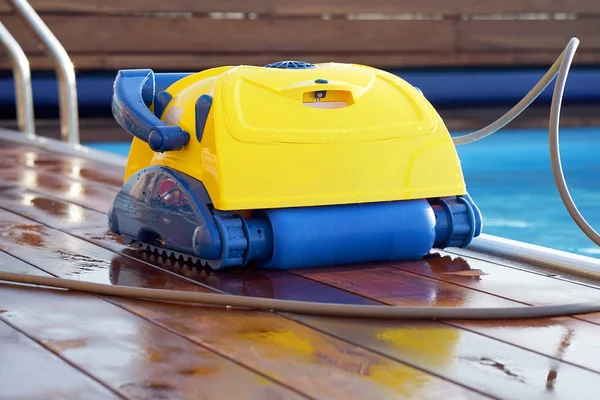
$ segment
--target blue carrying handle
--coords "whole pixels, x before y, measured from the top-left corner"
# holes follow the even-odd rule
[[[189,142],[190,135],[177,126],[169,126],[157,117],[149,108],[154,102],[156,85],[154,72],[148,69],[119,70],[113,86],[112,112],[115,119],[122,128],[134,136],[148,143],[151,149],[156,152],[179,150]],[[176,81],[179,76],[168,77]]]

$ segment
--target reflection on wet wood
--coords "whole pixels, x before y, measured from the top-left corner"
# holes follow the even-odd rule
[[[449,249],[437,252],[442,256],[449,256],[455,259],[462,258],[466,260],[476,259],[485,263],[489,263],[540,275],[568,282],[581,284],[593,287],[600,288],[600,280],[585,274],[580,274],[571,270],[553,268],[551,265],[543,263],[533,263],[523,262],[473,250],[468,247],[463,249]]]
[[[474,290],[470,290],[454,285],[403,272],[382,264],[375,264],[367,266],[358,265],[294,270],[290,272],[307,278],[349,291],[353,293],[392,305],[422,305],[446,307],[512,307],[521,305],[515,302]],[[421,269],[430,268],[426,260],[419,260],[405,263]]]
[[[146,398],[259,399],[274,398],[298,399],[303,398],[284,387],[156,325],[130,313],[95,296],[54,290],[39,290],[6,285],[0,288],[2,295],[3,318],[78,368],[90,374],[121,395],[130,398]],[[30,273],[42,273],[31,266],[8,259],[0,253],[0,260],[8,265],[22,264],[12,269]],[[34,364],[27,368],[37,374],[43,371],[49,374],[44,379],[66,378],[46,370],[38,370]],[[72,393],[61,398],[96,398],[91,391],[83,396],[76,396]],[[4,365],[9,366],[2,351],[1,373]],[[0,348],[2,348],[2,326],[0,322]],[[4,387],[0,384],[0,397],[5,394]],[[59,398],[47,394],[45,398]],[[22,377],[15,382],[24,382]],[[0,372],[0,383],[4,377]]]
[[[82,164],[77,162],[65,163],[47,168],[46,171],[61,174],[73,179],[84,182],[89,182],[100,183],[118,188],[122,187],[124,174],[122,170],[91,163]]]
[[[67,178],[58,174],[54,174],[31,168],[23,168],[21,169],[6,169],[0,170],[0,182],[15,184],[21,187],[33,190],[59,198],[68,200],[76,204],[101,212],[106,212],[109,208],[113,201],[118,189],[98,184],[91,184]]]
[[[498,341],[492,340],[484,336],[444,324],[432,322],[371,321],[362,321],[358,325],[354,320],[299,316],[298,320],[305,320],[311,326],[318,326],[323,331],[400,360],[411,365],[427,365],[428,371],[474,389],[499,398],[539,399],[574,398],[585,398],[589,392],[589,384],[600,379],[600,374],[593,372]],[[544,337],[543,330],[539,329],[538,336]],[[546,344],[556,338],[551,334],[552,339],[546,340]],[[549,388],[549,376],[553,378]]]
[[[63,155],[57,154],[33,147],[25,146],[21,145],[13,148],[6,148],[3,141],[0,150],[0,162],[11,167],[32,167],[42,169],[59,166],[68,166],[76,164],[84,165],[89,162],[81,158],[75,157],[67,157]]]
[[[13,188],[17,188],[17,186],[9,182],[1,182],[0,180],[0,191],[2,191]]]
[[[541,305],[596,301],[600,301],[600,290],[586,286],[516,269],[474,259],[467,260],[461,257],[452,256],[446,253],[441,252],[427,257],[428,268],[420,268],[411,263],[393,263],[392,268],[413,273],[421,276],[433,278],[442,282],[447,282],[521,302],[532,305]],[[577,316],[576,318],[587,320],[589,316]],[[469,277],[468,272],[474,272],[479,271],[474,275]]]
[[[88,209],[75,204],[67,202],[39,193],[33,191],[18,189],[8,189],[0,192],[0,207],[9,210],[14,213],[18,214],[58,229],[71,229],[83,227],[104,227],[107,223],[107,218],[105,214]]]
[[[488,336],[562,360],[600,372],[600,348],[597,344],[600,333],[600,326],[572,318],[560,318],[519,321],[477,321],[469,322],[453,321],[451,325]]]
[[[4,149],[0,150],[0,169],[11,168],[33,168],[63,175],[75,180],[99,183],[117,187],[120,187],[123,183],[124,171],[120,168],[116,167],[89,161],[76,157],[67,157],[45,151],[40,149],[30,148],[17,149],[10,150]]]
[[[263,313],[235,310],[231,310],[226,313],[213,309],[199,311],[197,306],[174,308],[165,304],[136,301],[128,304],[135,303],[135,310],[148,318],[193,340],[254,368],[269,376],[276,375],[292,386],[301,388],[309,396],[329,398],[388,399],[393,397],[423,399],[452,398],[479,398],[480,396],[408,366],[396,363],[388,358],[382,357],[368,350],[322,334],[284,318],[279,318],[270,313]]]
[[[4,304],[6,296],[5,289],[0,287],[2,291],[2,303],[0,311],[0,399],[40,399],[61,398],[82,399],[86,398],[103,399],[116,399],[121,398],[88,376],[79,371],[2,321],[1,316],[9,312],[8,307]]]

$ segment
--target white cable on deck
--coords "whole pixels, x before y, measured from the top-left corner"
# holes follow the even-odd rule
[[[415,307],[410,306],[356,305],[285,300],[222,294],[200,293],[196,292],[116,286],[111,285],[15,273],[0,272],[0,280],[62,288],[78,291],[114,296],[152,300],[182,302],[206,304],[303,314],[343,317],[399,319],[509,319],[540,318],[589,313],[600,311],[600,301],[596,302],[543,306],[528,306],[493,308],[433,307],[429,306]]]

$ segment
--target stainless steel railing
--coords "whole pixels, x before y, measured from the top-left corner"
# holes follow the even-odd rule
[[[31,79],[30,69],[28,59],[20,46],[4,25],[0,21],[0,41],[5,47],[10,59],[15,83],[15,93],[17,113],[18,129],[26,135],[30,137],[35,136],[35,127]]]
[[[59,82],[59,100],[61,128],[61,139],[75,145],[80,144],[79,132],[78,104],[75,71],[72,63],[65,49],[40,17],[26,0],[7,0],[33,32],[37,38],[45,47],[54,61],[55,69]],[[21,53],[27,65],[27,78],[24,78],[20,71],[13,66],[13,72],[15,76],[15,81],[19,80],[19,87],[26,87],[25,92],[31,94],[31,80],[29,76],[29,66],[25,55],[14,39],[7,31],[9,39],[6,41],[6,35],[0,37],[5,46],[16,45],[18,49],[17,53]],[[21,107],[21,113],[29,116],[25,99],[22,104],[17,100],[17,108]],[[33,124],[33,111],[31,111],[30,123]],[[30,135],[35,135],[33,130]],[[18,60],[22,65],[22,59]]]

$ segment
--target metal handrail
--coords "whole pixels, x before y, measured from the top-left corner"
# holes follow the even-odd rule
[[[79,136],[78,103],[77,99],[76,80],[74,67],[65,49],[40,17],[26,0],[8,0],[30,28],[47,49],[54,60],[55,68],[59,81],[60,114],[61,124],[61,139],[75,145],[79,145],[80,141]]]
[[[15,94],[17,106],[17,113],[18,129],[29,137],[35,137],[35,126],[33,102],[31,76],[28,59],[19,44],[2,23],[0,21],[0,41],[4,46],[10,58],[15,84]]]

